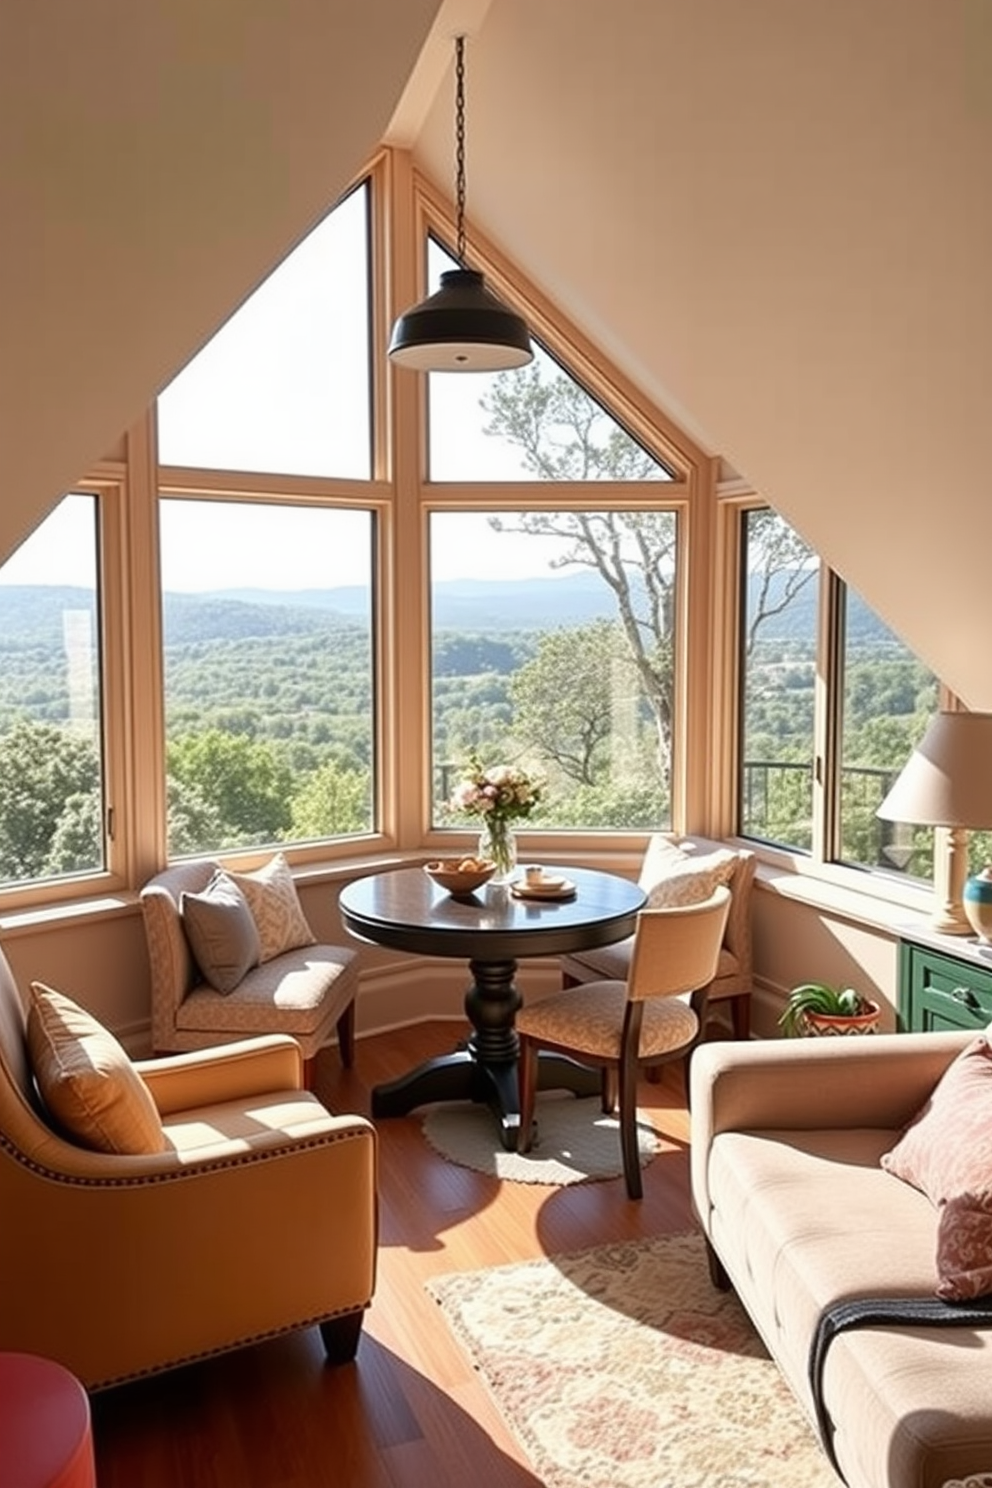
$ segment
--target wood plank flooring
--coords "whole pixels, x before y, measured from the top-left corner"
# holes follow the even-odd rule
[[[629,1202],[621,1179],[559,1188],[501,1182],[445,1162],[426,1144],[417,1115],[380,1121],[381,1241],[377,1289],[354,1366],[327,1368],[316,1328],[99,1395],[92,1399],[99,1488],[379,1488],[541,1488],[423,1287],[427,1277],[690,1227],[687,1148],[688,1125],[679,1066],[660,1083],[642,1085],[639,1103],[665,1138],[664,1150],[645,1170],[643,1202]],[[317,1091],[332,1109],[368,1112],[370,1088],[455,1045],[460,1032],[456,1024],[431,1024],[361,1040],[352,1072],[342,1072],[332,1050],[320,1057]],[[176,1265],[195,1264],[195,1257],[183,1256]]]

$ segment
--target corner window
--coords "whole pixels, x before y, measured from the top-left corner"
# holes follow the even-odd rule
[[[824,567],[798,534],[777,513],[763,509],[743,512],[740,648],[739,831],[742,835],[829,861],[926,880],[933,877],[933,831],[879,820],[875,813],[937,708],[937,680],[857,594]]]
[[[842,608],[842,711],[839,737],[838,858],[845,863],[893,872],[928,881],[933,879],[934,830],[880,819],[875,814],[938,708],[938,681],[854,591],[842,585],[838,601]]]
[[[742,560],[739,834],[809,853],[813,845],[814,707],[817,666],[817,626],[820,562],[798,535],[774,513],[764,509],[743,513]]]
[[[104,791],[103,696],[98,574],[99,500],[94,494],[68,494],[0,568],[0,887],[94,873],[106,867]]]

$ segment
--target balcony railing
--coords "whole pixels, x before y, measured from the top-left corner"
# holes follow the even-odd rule
[[[812,841],[813,766],[811,762],[752,760],[743,762],[741,789],[741,831],[745,835],[808,851]],[[875,814],[899,772],[897,767],[871,766],[853,766],[841,768],[841,859],[905,873],[917,851],[910,827],[880,819]]]

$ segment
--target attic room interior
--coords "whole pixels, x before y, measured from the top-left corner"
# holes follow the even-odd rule
[[[137,1062],[223,1045],[238,1026],[166,1040],[152,1010],[157,956],[141,891],[160,875],[215,858],[238,885],[284,856],[311,942],[332,947],[347,975],[315,1058],[303,1039],[299,1099],[324,1105],[376,1176],[346,1178],[369,1210],[364,1264],[376,1273],[354,1364],[332,1365],[336,1301],[311,1304],[321,1331],[258,1320],[232,1352],[200,1339],[156,1366],[93,1367],[88,1404],[100,1486],[318,1483],[336,1453],[349,1484],[578,1484],[564,1446],[520,1424],[440,1317],[438,1278],[702,1231],[799,1400],[799,1435],[813,1430],[798,1367],[748,1291],[720,1219],[720,1182],[690,1170],[710,1106],[702,1072],[690,1113],[681,1061],[637,1082],[637,1120],[652,1131],[635,1202],[612,1128],[608,1179],[509,1182],[445,1156],[405,1093],[409,1070],[433,1069],[473,1027],[473,1057],[508,1032],[485,1025],[485,997],[508,994],[482,953],[374,931],[363,882],[477,852],[480,822],[466,796],[466,770],[519,766],[537,791],[514,819],[516,859],[570,877],[552,950],[513,949],[525,1009],[617,973],[603,933],[570,950],[561,920],[582,915],[604,877],[654,893],[647,865],[669,835],[737,882],[736,975],[711,982],[701,1070],[715,1082],[768,1075],[790,989],[813,982],[854,989],[876,1008],[879,1048],[932,1035],[952,1058],[992,1019],[992,951],[960,916],[992,848],[983,738],[970,753],[965,814],[886,815],[885,800],[936,715],[992,715],[992,678],[980,641],[992,523],[983,435],[992,368],[991,15],[981,0],[760,0],[759,4],[570,0],[286,0],[276,8],[177,0],[61,6],[44,1],[2,19],[5,221],[0,426],[9,475],[0,514],[0,761],[0,948],[25,1007],[36,983],[73,999]],[[459,262],[454,38],[465,37],[464,261],[527,323],[536,358],[517,373],[415,373],[385,355],[393,324]],[[872,1488],[909,1482],[896,1406],[888,1459],[865,1424],[838,1418],[833,1468],[811,1438],[785,1472]],[[5,1235],[0,1254],[28,1293],[70,1259],[84,1273],[70,1215]],[[95,1287],[99,1330],[125,1337],[154,1278],[108,1219],[106,1264],[121,1282]],[[874,1079],[862,1040],[808,1066],[809,1124],[834,1128],[822,1081],[849,1081],[852,1111]],[[992,1422],[920,1467],[927,1488],[992,1470]],[[937,1054],[868,1118],[864,1127],[904,1126],[939,1078]],[[58,1326],[30,1348],[0,1308],[0,1350],[58,1354]],[[213,1283],[192,1267],[189,1310],[211,1311]],[[663,1467],[719,1482],[717,1465],[667,1457]],[[272,1244],[296,1255],[289,1207]]]

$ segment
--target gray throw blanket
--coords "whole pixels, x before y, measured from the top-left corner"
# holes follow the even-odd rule
[[[844,1300],[829,1306],[819,1318],[810,1349],[808,1364],[808,1375],[821,1443],[831,1464],[841,1481],[845,1481],[836,1459],[833,1442],[833,1426],[823,1400],[822,1388],[825,1360],[830,1343],[839,1333],[856,1327],[891,1326],[929,1327],[964,1326],[975,1328],[992,1328],[992,1297],[984,1297],[967,1302],[946,1302],[935,1297],[881,1297]]]

